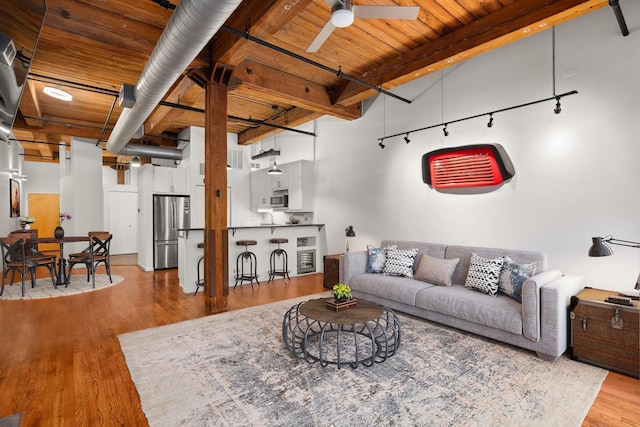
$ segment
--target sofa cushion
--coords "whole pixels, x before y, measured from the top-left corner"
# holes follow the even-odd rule
[[[418,248],[403,250],[395,249],[391,249],[387,250],[387,258],[383,273],[387,275],[413,277],[413,267],[416,255],[418,254]]]
[[[465,287],[476,290],[494,296],[497,294],[500,274],[504,261],[503,257],[492,258],[492,259],[483,257],[474,252],[471,256],[469,268],[465,282]]]
[[[448,245],[446,249],[444,258],[450,259],[453,258],[460,258],[460,261],[456,269],[452,278],[452,284],[464,285],[469,266],[471,254],[475,252],[477,254],[487,258],[494,258],[502,256],[509,256],[515,261],[521,263],[527,263],[536,262],[536,269],[538,273],[546,270],[548,261],[546,253],[533,251],[475,246]],[[398,244],[398,248],[403,248],[397,241],[392,244]]]
[[[522,335],[523,328],[522,317],[522,305],[514,300],[503,295],[499,295],[495,297],[477,292],[459,285],[454,285],[450,287],[435,286],[421,290],[416,296],[416,307],[440,313],[485,326],[515,334]]]
[[[505,256],[504,262],[502,270],[500,274],[499,287],[499,291],[521,303],[522,301],[522,287],[525,280],[535,274],[536,267],[536,263],[521,264],[514,261],[509,256]]]
[[[367,245],[368,253],[368,260],[366,269],[366,273],[379,273],[383,272],[384,267],[386,263],[387,256],[386,255],[388,249],[396,249],[398,246],[376,247],[372,246],[374,245]]]
[[[445,286],[451,286],[451,279],[454,271],[459,261],[459,258],[451,259],[446,259],[433,257],[427,254],[422,254],[420,261],[414,275],[415,279]]]
[[[434,287],[435,285],[404,277],[394,276],[387,276],[379,274],[359,274],[351,277],[349,284],[353,292],[359,292],[398,302],[407,305],[414,306],[416,294],[420,291],[427,288]]]

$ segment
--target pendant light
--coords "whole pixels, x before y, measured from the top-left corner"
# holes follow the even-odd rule
[[[268,174],[275,175],[281,175],[283,172],[277,166],[275,159],[272,167],[268,170]]]
[[[268,174],[273,175],[280,175],[283,173],[281,169],[278,168],[276,163],[275,156],[274,159],[273,166],[268,170]],[[274,150],[279,153],[279,151],[277,151],[277,144],[276,133],[274,129]]]

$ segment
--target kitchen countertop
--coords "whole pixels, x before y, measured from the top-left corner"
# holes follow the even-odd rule
[[[299,223],[297,224],[268,224],[252,226],[228,227],[228,230],[232,231],[233,236],[237,230],[246,229],[253,229],[270,228],[272,233],[276,228],[283,227],[291,228],[289,227],[301,227],[312,226],[317,227],[319,232],[323,228],[325,224],[317,224]]]
[[[244,229],[256,229],[267,228],[271,230],[273,234],[274,229],[280,227],[303,227],[310,226],[317,227],[319,232],[323,228],[325,224],[317,224],[299,223],[297,224],[269,224],[250,226],[228,227],[228,228],[232,233],[233,236],[237,230]],[[186,231],[188,236],[188,231],[204,231],[204,228],[189,228],[185,229],[178,229],[178,231]]]

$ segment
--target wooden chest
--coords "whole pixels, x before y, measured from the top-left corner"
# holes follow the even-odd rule
[[[635,377],[640,377],[640,362],[639,358],[640,348],[640,308],[635,300],[635,307],[608,303],[604,300],[611,295],[618,295],[613,291],[591,289],[587,289],[572,298],[570,309],[571,329],[571,350],[573,358],[614,371]]]
[[[341,254],[334,255],[325,255],[323,259],[324,273],[323,282],[323,286],[328,289],[332,289],[335,284],[339,283],[340,259]]]

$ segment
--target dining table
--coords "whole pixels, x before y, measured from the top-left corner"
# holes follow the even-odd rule
[[[66,272],[66,260],[64,256],[64,244],[66,243],[89,242],[89,236],[74,236],[52,237],[41,237],[28,239],[26,243],[35,244],[46,243],[59,244],[59,251],[58,268],[56,282],[56,286],[63,285],[68,286],[69,281]]]

